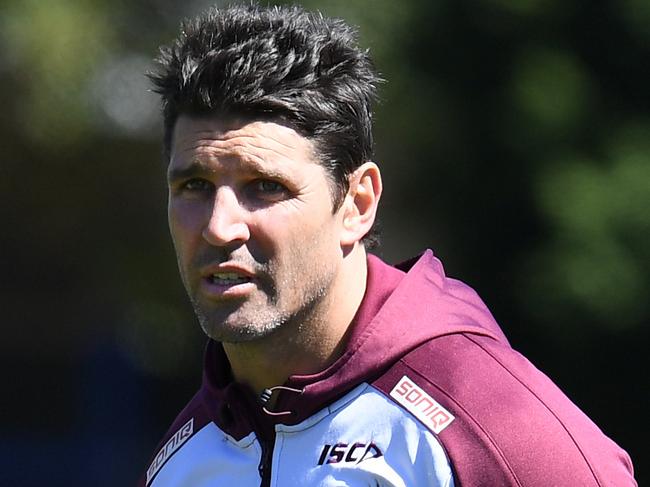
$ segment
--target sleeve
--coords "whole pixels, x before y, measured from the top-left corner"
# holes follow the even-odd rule
[[[457,486],[523,486],[528,487],[556,485],[605,486],[636,486],[631,461],[627,453],[611,440],[543,374],[526,359],[507,345],[490,338],[467,334],[455,334],[434,339],[408,354],[378,381],[381,389],[390,390],[405,375],[454,415],[453,422],[437,435],[450,460]]]

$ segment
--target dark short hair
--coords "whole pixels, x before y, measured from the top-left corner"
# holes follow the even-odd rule
[[[169,156],[174,125],[181,114],[194,115],[242,116],[251,118],[281,120],[312,141],[317,151],[316,157],[326,170],[331,180],[333,210],[338,210],[349,188],[349,175],[372,156],[373,148],[372,125],[372,105],[376,99],[376,88],[381,79],[376,72],[367,51],[358,48],[356,31],[341,20],[306,11],[299,7],[264,7],[250,5],[211,9],[194,19],[184,22],[179,37],[170,45],[161,48],[157,61],[159,70],[148,75],[154,85],[154,91],[161,95],[164,118],[164,153]],[[374,230],[364,237],[366,247],[376,244],[377,236]]]

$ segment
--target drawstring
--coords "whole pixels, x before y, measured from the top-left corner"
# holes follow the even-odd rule
[[[278,390],[282,390],[295,393],[302,394],[304,391],[304,389],[297,389],[285,386],[275,386],[270,388],[265,389],[260,395],[260,400],[263,405],[262,408],[265,413],[271,416],[279,416],[292,415],[295,413],[292,411],[284,411],[276,412],[268,410],[264,405],[270,400],[272,396],[274,391]]]

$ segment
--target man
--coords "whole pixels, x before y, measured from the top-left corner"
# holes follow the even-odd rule
[[[396,269],[368,254],[382,184],[379,167],[372,162],[371,106],[379,80],[366,53],[358,48],[353,31],[345,23],[293,8],[260,8],[254,6],[212,10],[187,25],[175,43],[161,52],[159,72],[151,76],[163,100],[169,188],[169,222],[183,281],[207,337],[203,386],[177,418],[157,448],[140,486],[336,486],[345,485],[428,486],[635,485],[629,457],[609,439],[540,372],[511,348],[487,309],[471,288],[444,275],[441,263],[429,251]]]

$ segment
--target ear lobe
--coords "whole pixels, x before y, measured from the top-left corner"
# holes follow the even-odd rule
[[[370,230],[375,220],[378,204],[382,190],[382,184],[380,170],[374,162],[365,162],[350,177],[350,186],[344,202],[341,238],[340,242],[342,246],[350,246],[360,241]]]

